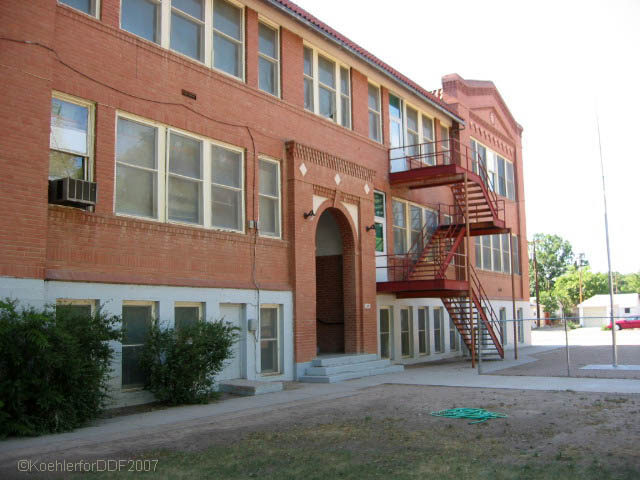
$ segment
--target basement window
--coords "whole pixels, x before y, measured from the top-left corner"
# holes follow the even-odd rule
[[[281,372],[280,335],[281,335],[280,316],[280,308],[276,305],[262,305],[260,308],[260,337],[261,359],[261,374],[277,374]]]

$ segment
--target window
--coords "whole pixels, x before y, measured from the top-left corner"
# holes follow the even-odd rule
[[[507,197],[512,200],[516,200],[515,188],[514,169],[513,163],[506,161],[506,165]]]
[[[369,138],[378,142],[382,142],[381,123],[381,114],[380,87],[370,84],[369,82],[368,87],[369,133]]]
[[[156,319],[157,313],[157,306],[155,302],[124,301],[122,308],[122,328],[123,332],[122,347],[122,389],[141,387],[146,383],[147,377],[147,373],[139,366],[139,359],[147,339],[152,322]]]
[[[501,238],[503,235],[491,235],[492,255],[493,260],[492,263],[492,270],[498,272],[502,272],[502,266],[501,243]]]
[[[459,348],[459,334],[456,326],[451,318],[449,320],[449,337],[450,351],[457,351]]]
[[[476,267],[485,270],[509,274],[511,273],[511,253],[510,238],[509,234],[501,234],[503,235],[479,236],[475,237],[475,245]],[[513,258],[514,266],[514,273],[520,274],[520,261],[517,243],[517,236],[515,236]]]
[[[376,242],[375,247],[375,252],[385,252],[385,224],[386,210],[385,197],[384,193],[378,192],[374,192],[374,205],[375,227]]]
[[[175,330],[179,330],[181,328],[194,325],[198,322],[203,320],[204,316],[203,313],[204,309],[202,303],[180,302],[176,302],[174,308],[174,326]]]
[[[423,142],[434,142],[434,132],[433,119],[430,118],[423,115],[422,118],[422,132]],[[423,161],[429,165],[436,165],[435,148],[435,143],[427,143],[424,146],[424,153],[425,157]]]
[[[450,148],[451,150],[449,132],[449,128],[445,126],[441,126],[441,144],[443,152],[443,161],[445,165],[451,164],[451,155]]]
[[[116,162],[116,190],[115,213],[158,220],[244,232],[244,168],[243,153],[240,149],[220,145],[209,140],[151,122],[130,118],[120,114],[117,121]]]
[[[509,274],[511,273],[511,261],[509,239],[510,241],[510,234],[504,234],[499,236],[501,239],[502,268],[502,272]]]
[[[517,330],[518,334],[518,342],[520,343],[524,343],[524,332],[523,313],[523,309],[518,307],[517,312],[517,318],[518,326]]]
[[[406,108],[406,136],[407,154],[414,156],[418,154],[418,150],[420,141],[420,137],[418,129],[418,112],[414,109],[408,106]]]
[[[260,335],[261,357],[261,374],[273,374],[280,373],[280,356],[279,337],[280,333],[279,316],[279,306],[266,306],[262,305],[260,309]]]
[[[97,17],[99,9],[99,0],[58,0],[59,3],[67,5],[85,13],[89,15]]]
[[[629,314],[631,311],[630,307],[625,307],[624,309],[624,313],[627,314]]]
[[[407,231],[406,208],[406,204],[393,199],[392,207],[393,213],[394,254],[400,254],[407,253],[408,250],[407,245]]]
[[[304,46],[304,72],[305,108],[347,128],[351,128],[351,109],[349,68],[340,64],[310,47]]]
[[[507,315],[506,308],[502,307],[499,311],[500,329],[502,340],[503,345],[507,345],[508,341],[508,332]]]
[[[56,313],[63,312],[73,317],[84,318],[95,314],[97,302],[96,300],[87,300],[65,299],[57,299]]]
[[[278,29],[270,26],[260,21],[259,26],[259,50],[258,54],[259,85],[260,89],[275,96],[279,96],[279,54]]]
[[[434,317],[434,347],[435,353],[443,353],[444,349],[443,311],[443,307],[437,307],[433,309]]]
[[[411,314],[410,316],[411,310],[408,308],[403,308],[400,310],[401,316],[401,326],[401,353],[402,357],[412,357],[412,341]]]
[[[514,274],[521,275],[521,264],[520,253],[519,236],[513,234],[512,239],[513,257],[513,264]]]
[[[149,41],[153,42],[240,79],[244,79],[244,47],[243,8],[225,0],[121,0],[121,28]]]
[[[513,163],[487,148],[472,138],[471,142],[472,160],[472,166],[473,172],[481,176],[490,189],[502,196],[515,201],[515,189],[514,170]],[[478,161],[483,166],[484,172],[478,167]]]
[[[280,237],[280,221],[281,215],[280,211],[281,207],[280,196],[280,166],[279,162],[261,158],[259,161],[259,231],[261,235],[276,237]]]
[[[420,307],[418,310],[418,335],[419,355],[426,355],[430,354],[430,332],[429,311],[429,307]]]
[[[410,250],[415,254],[421,253],[425,246],[427,240],[423,234],[426,225],[428,225],[426,234],[428,235],[434,231],[438,225],[438,214],[434,211],[416,204],[411,204],[402,200],[394,199],[392,204],[393,212],[394,238],[394,253],[399,254],[406,253]]]
[[[483,256],[482,264],[482,268],[486,270],[492,270],[492,264],[491,260],[492,250],[491,246],[492,244],[491,236],[486,235],[481,237],[482,241],[482,258]]]
[[[55,94],[52,99],[50,129],[50,152],[49,179],[69,177],[77,179],[91,180],[93,176],[93,150],[94,108],[91,103],[72,98],[61,94]]]
[[[381,358],[386,359],[390,358],[391,352],[391,326],[390,309],[387,307],[380,309],[379,317],[379,321],[380,351]]]

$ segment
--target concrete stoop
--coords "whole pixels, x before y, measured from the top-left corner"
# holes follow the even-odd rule
[[[270,393],[279,392],[283,390],[283,382],[275,382],[255,381],[243,379],[237,379],[235,380],[228,380],[220,382],[218,386],[219,391],[245,396],[252,396]]]
[[[404,370],[403,365],[392,365],[389,359],[381,359],[375,354],[358,354],[356,355],[346,355],[324,356],[314,359],[311,366],[306,369],[305,375],[299,378],[300,382],[321,383],[331,383],[377,375],[400,372]]]

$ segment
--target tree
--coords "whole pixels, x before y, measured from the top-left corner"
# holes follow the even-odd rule
[[[541,234],[535,234],[534,239],[536,246],[536,256],[540,291],[551,292],[557,278],[566,272],[573,263],[574,257],[572,247],[570,243],[557,235]],[[531,291],[535,291],[535,279],[533,262],[530,262],[530,283]]]
[[[616,279],[617,289],[619,293],[640,293],[640,273],[632,273],[620,275],[620,273]]]
[[[580,300],[580,270],[575,266],[571,266],[566,273],[556,279],[552,294],[556,299],[562,303],[563,311],[568,315],[577,306]],[[588,266],[582,269],[582,284],[583,300],[586,300],[597,294],[606,294],[609,292],[608,275],[604,273],[592,273],[589,266]]]

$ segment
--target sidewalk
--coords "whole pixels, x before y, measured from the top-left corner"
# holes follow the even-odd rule
[[[640,380],[546,377],[502,376],[487,374],[480,375],[470,367],[470,362],[462,361],[453,363],[410,368],[401,373],[389,374],[332,384],[295,384],[296,388],[254,397],[239,397],[208,405],[185,406],[100,420],[93,425],[67,433],[30,438],[11,439],[0,442],[0,466],[17,458],[29,458],[59,450],[92,445],[132,437],[141,437],[159,434],[178,428],[182,429],[191,425],[213,424],[222,419],[237,418],[254,414],[258,411],[265,414],[271,411],[290,408],[355,395],[361,390],[384,384],[465,387],[534,390],[570,390],[578,392],[594,392],[628,394],[640,394]],[[554,347],[528,347],[521,350],[520,359],[484,363],[484,372],[536,361],[531,355]]]

